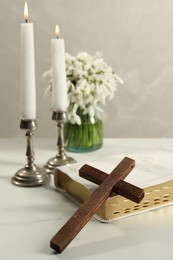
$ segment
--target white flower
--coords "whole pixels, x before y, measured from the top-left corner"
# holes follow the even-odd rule
[[[68,97],[68,116],[71,123],[81,124],[81,119],[79,115],[79,110],[83,114],[88,114],[90,118],[91,123],[95,124],[95,118],[101,110],[99,107],[99,103],[105,104],[107,98],[112,99],[114,95],[117,90],[118,85],[123,83],[122,79],[116,74],[110,66],[105,63],[100,52],[96,52],[94,56],[89,55],[87,52],[79,52],[76,57],[66,53],[66,70]],[[52,71],[50,70],[43,74],[43,77],[50,78],[50,83],[47,89],[51,91],[52,85]]]

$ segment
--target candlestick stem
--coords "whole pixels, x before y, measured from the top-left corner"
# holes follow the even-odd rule
[[[34,166],[34,154],[35,156],[34,152],[32,138],[33,133],[29,131],[26,132],[27,142],[27,147],[26,154],[28,162],[27,161],[26,167],[29,168]]]
[[[24,168],[18,170],[14,176],[12,178],[12,183],[17,186],[26,187],[33,187],[43,185],[49,182],[50,176],[49,174],[42,169],[36,166],[34,162],[35,158],[34,157],[35,155],[33,145],[33,130],[37,129],[37,124],[36,120],[21,120],[20,128],[26,131],[27,145],[26,152],[27,162]]]
[[[71,157],[67,156],[65,152],[64,135],[64,124],[67,120],[67,116],[66,112],[53,112],[52,116],[52,120],[57,121],[58,133],[58,137],[57,142],[58,152],[54,158],[49,159],[44,167],[45,171],[49,173],[53,173],[55,168],[63,165],[74,163],[77,162]]]
[[[67,159],[67,158],[64,147],[65,146],[64,141],[64,123],[60,122],[57,123],[58,131],[58,137],[57,142],[58,152],[57,156],[60,158],[62,158]]]

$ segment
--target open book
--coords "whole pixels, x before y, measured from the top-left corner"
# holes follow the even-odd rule
[[[130,154],[126,155],[136,161],[136,166],[131,173],[127,176],[125,180],[132,184],[144,189],[145,195],[141,202],[137,204],[119,195],[114,194],[107,199],[107,200],[96,213],[95,217],[101,221],[109,221],[150,210],[173,203],[173,154],[169,150],[161,151],[154,151],[154,150],[147,153]],[[54,178],[55,182],[55,186],[65,192],[72,200],[78,203],[83,203],[98,185],[96,185],[80,177],[78,171],[83,164],[88,164],[109,174],[124,157],[122,154],[117,156],[111,156],[101,161],[90,161],[63,166],[58,168],[55,172]]]

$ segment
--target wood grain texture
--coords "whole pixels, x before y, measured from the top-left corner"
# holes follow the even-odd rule
[[[135,166],[135,162],[134,160],[127,157],[125,157],[110,174],[98,187],[81,206],[66,223],[55,235],[51,240],[50,243],[50,247],[59,253],[61,253],[74,238],[91,218],[98,209],[106,200],[110,195],[112,191],[113,186],[121,179],[125,178],[134,167]],[[82,170],[88,171],[87,170],[89,166],[85,165],[80,168]]]
[[[112,191],[116,193],[125,197],[126,198],[138,203],[143,199],[144,195],[144,190],[140,188],[121,179],[122,180],[119,180],[113,188]],[[109,175],[102,171],[95,168],[91,166],[90,165],[87,169],[87,171],[85,171],[85,168],[80,169],[79,174],[79,176],[96,184],[100,185]]]

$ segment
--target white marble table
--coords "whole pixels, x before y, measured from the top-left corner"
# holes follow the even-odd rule
[[[49,246],[49,242],[52,237],[77,209],[77,206],[54,188],[53,179],[48,187],[26,188],[22,188],[14,186],[10,183],[11,178],[16,171],[24,165],[25,161],[25,141],[24,136],[16,139],[1,139],[0,142],[0,259],[5,260],[35,260],[66,259],[64,260],[91,259],[149,259],[172,259],[173,255],[173,206],[169,206],[156,210],[115,221],[111,223],[105,224],[99,222],[93,218],[83,229],[62,254],[55,254]],[[173,139],[106,139],[103,148],[94,152],[83,154],[69,154],[79,161],[89,160],[95,158],[105,159],[103,157],[113,154],[118,154],[127,155],[131,153],[147,153],[148,151],[163,152],[163,159],[165,155],[165,151],[169,151],[173,155]],[[37,165],[43,165],[50,157],[55,155],[56,151],[56,139],[38,139],[35,137],[34,143]],[[172,161],[172,172],[173,170],[173,159]]]

